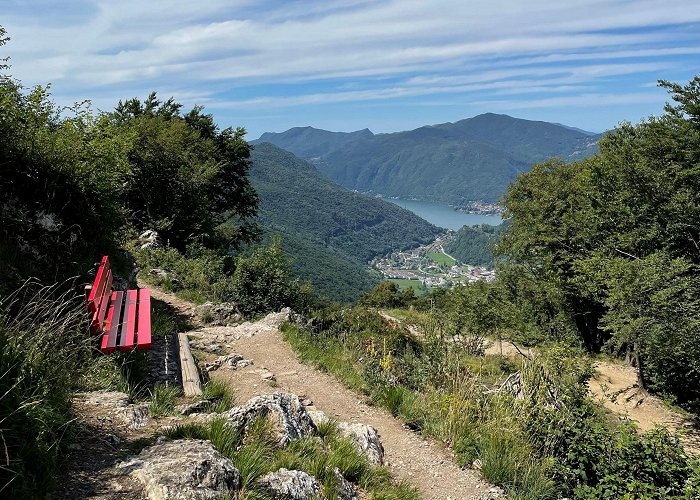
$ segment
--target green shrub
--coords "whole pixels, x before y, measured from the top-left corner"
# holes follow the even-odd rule
[[[360,303],[369,307],[388,308],[392,308],[403,307],[409,304],[414,299],[415,293],[413,288],[408,288],[402,292],[396,283],[389,281],[383,281],[377,285],[368,293],[360,298]]]
[[[279,311],[282,307],[290,306],[299,311],[307,310],[312,300],[312,293],[308,285],[304,287],[291,278],[291,273],[288,262],[283,253],[281,246],[281,240],[275,238],[269,247],[263,247],[256,249],[250,257],[238,257],[232,277],[232,296],[243,314],[250,316],[271,311]]]

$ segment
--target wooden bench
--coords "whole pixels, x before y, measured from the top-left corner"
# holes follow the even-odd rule
[[[92,333],[101,336],[99,344],[102,353],[111,353],[117,350],[124,351],[136,349],[147,349],[151,347],[151,323],[150,290],[146,289],[119,291],[112,291],[112,285],[113,277],[108,256],[104,256],[97,270],[93,286],[86,286],[86,293],[87,305],[91,323],[90,328]]]

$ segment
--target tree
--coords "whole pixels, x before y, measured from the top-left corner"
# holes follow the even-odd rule
[[[195,242],[209,246],[238,246],[255,238],[259,231],[252,220],[256,213],[258,198],[247,177],[250,153],[243,128],[219,130],[211,115],[203,114],[201,107],[196,107],[185,115],[180,114],[182,106],[171,98],[164,102],[159,101],[154,92],[142,102],[135,98],[119,103],[107,122],[132,142],[128,157],[133,171],[125,201],[138,227],[155,229],[173,246],[181,250]]]
[[[413,288],[408,288],[402,292],[397,284],[391,281],[383,281],[377,285],[368,293],[359,300],[361,304],[371,307],[382,307],[391,308],[404,307],[411,301],[415,299],[415,293]]]
[[[78,105],[62,114],[51,100],[48,88],[38,86],[28,91],[17,81],[0,78],[0,251],[6,264],[0,270],[5,285],[30,275],[55,281],[84,271],[86,262],[93,262],[97,253],[114,247],[127,220],[121,201],[129,170],[126,158],[126,142],[123,137],[101,133],[98,128],[99,119],[94,117],[86,105]]]
[[[700,394],[691,388],[700,384],[700,349],[692,339],[697,328],[700,291],[700,79],[696,77],[686,86],[661,82],[669,90],[676,105],[668,104],[664,116],[646,120],[634,126],[625,122],[601,139],[599,154],[584,161],[570,164],[555,160],[535,166],[532,171],[519,177],[507,192],[505,202],[513,223],[497,247],[508,263],[503,277],[518,276],[526,283],[535,284],[552,299],[541,305],[549,317],[568,317],[575,325],[584,346],[595,353],[605,347],[615,352],[629,353],[636,361],[640,376],[640,385],[674,395],[678,401],[691,405],[700,400]]]

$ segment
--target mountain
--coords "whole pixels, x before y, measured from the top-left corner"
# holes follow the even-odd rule
[[[368,130],[346,133],[330,132],[309,127],[292,129],[281,133],[264,133],[258,141],[265,140],[307,159],[332,180],[350,189],[380,194],[384,196],[438,201],[464,207],[472,201],[497,201],[505,191],[507,186],[519,173],[529,170],[533,164],[557,156],[571,162],[596,152],[598,136],[557,124],[519,119],[504,115],[488,113],[456,122],[422,127],[414,130],[388,134],[373,134]]]
[[[380,280],[368,268],[366,263],[374,257],[399,249],[406,249],[432,240],[441,230],[411,212],[377,198],[349,191],[326,178],[312,165],[291,153],[269,143],[258,143],[252,150],[249,178],[260,198],[259,218],[267,234],[279,233],[283,235],[283,246],[293,259],[292,268],[301,279],[309,279],[318,291],[330,298],[342,301],[350,301],[367,291]]]
[[[350,133],[340,132],[332,132],[311,127],[296,127],[279,134],[266,132],[262,134],[260,138],[252,143],[270,142],[305,159],[312,159],[321,157],[354,141],[373,137],[372,132],[367,129]]]

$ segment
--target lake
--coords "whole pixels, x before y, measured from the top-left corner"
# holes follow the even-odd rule
[[[432,202],[384,198],[384,200],[400,206],[412,212],[431,223],[441,227],[457,230],[466,224],[470,226],[480,224],[499,225],[502,221],[501,215],[495,215],[473,214],[457,211],[448,205]]]

